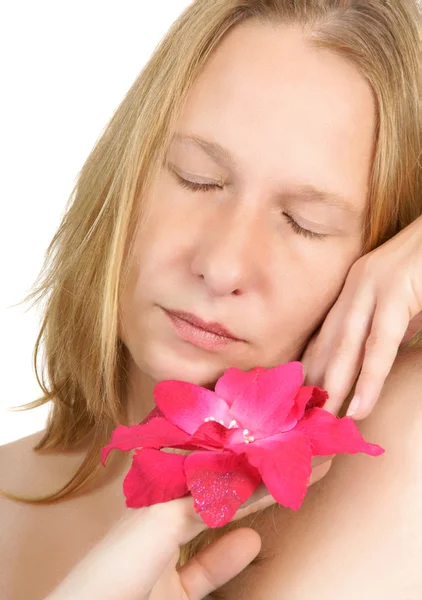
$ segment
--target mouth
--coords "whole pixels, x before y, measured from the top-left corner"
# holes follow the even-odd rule
[[[193,325],[208,332],[213,333],[220,336],[233,339],[239,341],[241,340],[233,334],[225,327],[221,324],[216,322],[207,322],[196,316],[194,314],[182,311],[170,311],[169,309],[168,313]]]
[[[182,311],[175,311],[165,310],[177,332],[183,340],[204,348],[213,350],[227,346],[229,344],[242,341],[233,334],[225,327],[219,323],[213,322],[207,322],[192,314]]]

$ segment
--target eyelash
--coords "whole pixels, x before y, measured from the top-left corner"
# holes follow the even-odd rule
[[[211,191],[215,189],[223,189],[223,186],[216,184],[201,184],[189,181],[183,178],[176,174],[179,182],[182,186],[195,192],[200,191]]]
[[[206,192],[212,191],[218,189],[223,189],[223,186],[216,184],[201,184],[190,181],[183,178],[176,173],[177,179],[181,186],[186,188],[192,191],[197,192],[201,191]],[[306,238],[311,239],[316,239],[320,240],[325,239],[329,236],[325,234],[319,234],[303,228],[299,226],[297,222],[288,214],[283,212],[282,214],[295,232],[296,233]]]
[[[312,239],[322,240],[327,238],[329,236],[326,234],[319,234],[303,228],[298,225],[296,221],[288,214],[283,212],[283,215],[289,223],[294,231],[300,235],[307,238]]]

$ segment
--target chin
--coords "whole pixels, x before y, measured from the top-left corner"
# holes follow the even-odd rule
[[[148,374],[155,382],[166,380],[180,380],[189,382],[209,389],[213,388],[216,382],[228,367],[215,364],[217,359],[193,346],[186,345],[185,352],[177,352],[174,348],[170,348],[165,344],[153,343],[142,352],[142,359],[137,362],[138,366],[143,372]]]

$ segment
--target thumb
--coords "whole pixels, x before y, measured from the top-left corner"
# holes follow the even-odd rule
[[[231,531],[221,538],[215,541],[199,552],[179,570],[181,583],[189,600],[200,600],[219,588],[232,579],[248,566],[251,561],[258,555],[261,547],[261,540],[259,535],[255,530],[248,528],[240,528]]]

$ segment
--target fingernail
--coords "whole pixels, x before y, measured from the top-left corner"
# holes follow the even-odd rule
[[[359,406],[359,401],[360,403],[359,397],[355,396],[354,396],[351,402],[347,411],[346,416],[350,416],[349,417],[355,414],[356,413]]]

